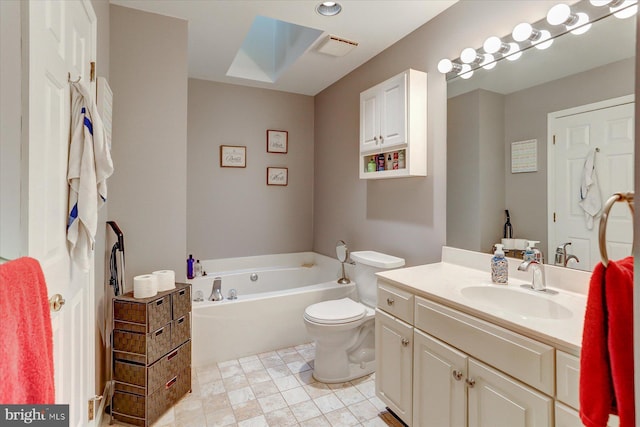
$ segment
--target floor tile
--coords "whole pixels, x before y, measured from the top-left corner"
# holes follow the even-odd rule
[[[248,386],[237,390],[230,391],[228,392],[229,400],[232,406],[239,405],[237,404],[245,403],[251,400],[255,400],[255,396],[252,389]]]
[[[223,379],[228,378],[230,378],[234,376],[239,375],[244,373],[239,363],[236,365],[229,365],[224,367],[220,366],[220,372],[221,376]]]
[[[224,381],[220,379],[206,383],[200,386],[200,394],[202,398],[214,396],[223,393],[227,391],[224,385]]]
[[[251,385],[251,389],[252,388],[257,399],[258,398],[265,397],[279,392],[277,387],[272,380],[268,381]]]
[[[358,389],[352,386],[352,387],[336,390],[334,393],[343,403],[346,407],[347,406],[366,400],[364,395],[358,391]]]
[[[246,363],[255,361],[259,361],[259,359],[258,355],[252,355],[244,357],[238,359],[238,360],[241,365]]]
[[[257,359],[254,361],[250,361],[245,363],[241,363],[241,367],[245,374],[262,370],[266,369],[265,368],[261,361]]]
[[[287,363],[286,364],[290,371],[295,374],[296,373],[308,371],[312,370],[311,369],[311,368],[307,362],[302,359],[299,361],[294,361]]]
[[[264,415],[261,415],[256,417],[242,421],[238,423],[238,427],[269,427]]]
[[[229,391],[240,389],[249,386],[249,382],[244,374],[239,374],[232,377],[223,379],[223,383],[226,390]]]
[[[249,373],[246,374],[246,377],[250,385],[251,384],[255,384],[263,382],[272,380],[271,376],[270,376],[266,370],[261,370],[263,371],[257,371]]]
[[[282,395],[289,406],[306,401],[311,400],[309,396],[302,387],[297,387],[292,389],[288,390],[282,392]]]
[[[300,422],[305,421],[322,415],[321,411],[318,408],[313,401],[309,400],[294,405],[290,405],[290,408],[296,418]]]
[[[287,367],[287,366],[283,364],[279,366],[271,367],[267,368],[267,371],[269,375],[273,379],[285,377],[291,375],[291,373]]]
[[[307,371],[301,372],[296,373],[295,375],[298,380],[301,384],[310,384],[316,382],[315,378],[313,378],[313,373],[312,369]]]
[[[378,415],[377,417],[362,423],[363,427],[388,427],[388,426]]]
[[[316,382],[311,384],[303,386],[309,395],[312,399],[332,393],[332,389],[329,389],[328,385],[320,382]]]
[[[231,404],[228,397],[227,393],[221,393],[219,394],[203,398],[203,409],[205,413],[218,410],[224,409],[231,408]]]
[[[290,375],[283,377],[273,379],[274,384],[277,386],[278,390],[282,392],[288,390],[302,386],[298,381],[294,375]]]
[[[302,427],[331,427],[331,425],[324,416],[320,416],[306,421],[301,422],[300,425]]]
[[[277,410],[265,414],[266,422],[271,426],[283,427],[294,426],[298,425],[297,421],[289,407]]]
[[[313,400],[315,404],[316,404],[323,414],[325,414],[344,407],[343,403],[333,394],[327,394],[327,395],[319,397]]]
[[[379,410],[370,402],[367,399],[358,403],[348,406],[349,411],[355,416],[358,421],[362,423],[369,420],[376,418],[379,414]]]
[[[369,381],[363,382],[355,385],[355,386],[366,398],[370,398],[375,397],[375,381],[371,380]]]
[[[347,408],[343,408],[325,414],[325,416],[332,426],[337,427],[343,427],[354,426],[360,423]]]
[[[240,421],[256,417],[263,413],[261,408],[257,400],[250,400],[250,401],[233,406],[233,410],[237,421]]]
[[[373,398],[368,399],[370,403],[372,403],[379,411],[383,411],[386,410],[386,406],[377,396],[371,397]]]
[[[205,412],[206,423],[207,427],[223,427],[228,426],[235,425],[236,419],[233,411],[231,407],[227,408],[209,412]]]
[[[257,399],[263,412],[265,413],[280,409],[287,407],[287,403],[281,394],[277,393],[269,396]]]

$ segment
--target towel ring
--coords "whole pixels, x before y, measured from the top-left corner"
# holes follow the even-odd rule
[[[600,219],[599,232],[599,246],[602,264],[607,267],[609,261],[606,246],[606,232],[607,222],[610,210],[615,203],[618,202],[626,201],[630,209],[633,217],[634,213],[634,192],[628,192],[626,193],[615,193],[606,202]]]

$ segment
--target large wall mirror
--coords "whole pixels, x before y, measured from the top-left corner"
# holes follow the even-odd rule
[[[447,214],[447,245],[487,253],[504,237],[505,209],[509,210],[514,237],[539,241],[546,263],[554,263],[556,248],[563,243],[572,242],[567,250],[581,261],[571,260],[566,266],[590,271],[597,262],[597,232],[599,219],[597,214],[592,229],[580,204],[583,173],[587,159],[593,155],[602,206],[615,191],[633,191],[633,165],[635,57],[635,18],[620,19],[610,15],[594,23],[587,33],[580,35],[567,33],[556,38],[551,47],[545,50],[529,49],[516,61],[501,60],[493,70],[478,69],[470,79],[455,78],[448,82]],[[612,241],[608,249],[612,259],[629,255],[632,232],[631,217],[626,207],[619,202],[610,216],[619,219],[607,232]],[[512,155],[527,155],[528,165],[535,158],[534,171],[519,172],[523,168],[512,170]],[[564,148],[560,154],[551,145],[554,132],[559,134],[557,145]],[[624,112],[615,111],[608,116],[599,113],[619,104]],[[535,144],[511,144],[535,140]],[[519,255],[515,249],[510,255]]]

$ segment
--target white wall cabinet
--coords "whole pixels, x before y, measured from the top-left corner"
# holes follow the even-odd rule
[[[427,116],[427,80],[426,73],[410,69],[360,93],[360,150],[359,163],[361,179],[371,179],[416,176],[426,176],[427,148],[426,120]],[[377,168],[379,155],[384,156],[383,169]],[[376,170],[370,171],[368,165],[375,158]],[[398,163],[397,158],[404,156],[404,167]],[[394,162],[397,168],[393,169]]]

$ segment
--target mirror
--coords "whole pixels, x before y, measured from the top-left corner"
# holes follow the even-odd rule
[[[478,69],[470,79],[455,78],[448,82],[447,175],[447,245],[487,253],[503,238],[506,208],[510,212],[514,238],[537,240],[544,255],[544,262],[553,263],[557,242],[550,242],[548,228],[553,221],[549,198],[556,182],[566,181],[568,176],[579,172],[567,171],[566,175],[549,182],[547,165],[548,115],[555,112],[633,94],[635,89],[635,18],[620,19],[609,16],[594,23],[587,33],[580,35],[566,33],[556,38],[552,46],[545,50],[527,49],[517,61],[500,60],[493,70]],[[512,142],[537,140],[535,172],[512,173]],[[582,170],[584,155],[576,165],[576,170]],[[603,204],[610,195],[603,190]],[[625,188],[617,191],[627,191],[633,188]]]
[[[348,262],[349,256],[349,251],[345,242],[339,239],[336,244],[336,252],[337,258],[341,263],[341,268],[342,274],[340,279],[338,279],[338,283],[343,284],[347,284],[351,282],[346,276],[344,264]]]

